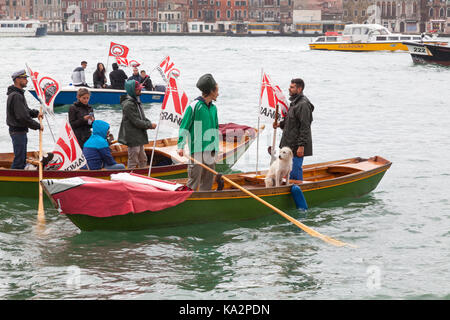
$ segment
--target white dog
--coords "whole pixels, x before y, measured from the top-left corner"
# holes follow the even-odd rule
[[[293,154],[292,150],[288,147],[283,147],[280,151],[279,157],[272,163],[268,172],[265,179],[265,187],[273,187],[274,185],[277,187],[281,185],[283,177],[286,177],[286,184],[289,184],[289,176],[292,169],[292,164]]]

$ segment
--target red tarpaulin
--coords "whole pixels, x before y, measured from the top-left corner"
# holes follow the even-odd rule
[[[154,186],[131,182],[121,181],[111,181],[87,177],[79,177],[77,180],[73,179],[73,184],[65,182],[63,186],[56,185],[70,179],[52,180],[53,187],[56,192],[51,192],[54,199],[60,206],[63,214],[83,214],[98,217],[108,217],[130,213],[140,213],[146,211],[159,211],[179,204],[183,202],[192,194],[193,190],[185,191],[168,191],[159,189]],[[55,190],[60,187],[62,191]]]

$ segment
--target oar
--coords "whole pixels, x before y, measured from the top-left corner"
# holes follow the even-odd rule
[[[38,165],[39,171],[39,193],[38,214],[38,221],[42,223],[45,223],[45,214],[43,202],[43,191],[42,187],[41,182],[43,179],[43,169],[42,160],[43,156],[42,147],[42,138],[43,132],[40,128],[39,131],[39,167]],[[41,115],[43,115],[43,109],[42,104],[41,102],[40,111],[39,121],[41,128],[42,126],[42,119]]]
[[[282,216],[310,235],[318,238],[326,242],[339,247],[344,246],[357,247],[321,234],[288,215],[282,211],[254,194],[228,178],[222,175],[222,178],[230,184],[244,192]],[[195,163],[201,166],[205,169],[218,176],[218,173],[212,169],[200,162],[191,157],[190,155],[186,154],[185,156]]]

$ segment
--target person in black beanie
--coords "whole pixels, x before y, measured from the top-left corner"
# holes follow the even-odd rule
[[[124,71],[120,69],[117,63],[113,63],[112,66],[113,70],[109,75],[112,90],[113,89],[125,90],[125,83],[128,78]]]

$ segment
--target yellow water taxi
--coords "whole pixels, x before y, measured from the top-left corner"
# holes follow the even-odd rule
[[[343,35],[323,36],[316,37],[313,42],[309,44],[310,50],[326,50],[349,51],[395,51],[399,50],[404,51],[409,51],[406,45],[402,44],[402,41],[422,42],[428,44],[447,45],[447,42],[438,40],[436,37],[431,37],[427,35],[407,35],[391,33],[386,27],[376,24],[351,24],[344,27]]]

